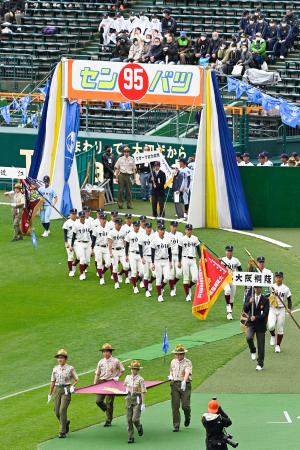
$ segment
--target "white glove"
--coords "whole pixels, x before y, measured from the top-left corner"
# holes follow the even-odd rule
[[[117,376],[112,379],[117,382],[118,380],[119,382],[119,377]]]
[[[184,379],[181,383],[181,390],[184,392],[186,389],[186,382]]]
[[[173,381],[173,376],[171,375],[169,375],[168,378],[169,381]]]
[[[11,207],[16,207],[16,203],[11,203]]]
[[[146,408],[144,402],[141,406],[141,411],[145,411]]]
[[[70,387],[70,392],[71,394],[75,392],[75,388],[72,384]]]
[[[47,403],[49,403],[52,399],[52,394],[48,394],[48,399]]]

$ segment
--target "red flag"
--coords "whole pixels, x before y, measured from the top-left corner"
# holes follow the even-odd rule
[[[209,311],[217,299],[224,285],[231,281],[231,275],[228,271],[212,254],[208,252],[204,245],[201,248],[201,258],[199,264],[198,278],[193,301],[192,312],[194,316],[201,320],[205,320]]]
[[[20,227],[21,233],[24,235],[30,235],[31,231],[31,227],[33,219],[43,204],[40,197],[37,193],[33,186],[28,183],[27,180],[21,180],[25,196],[25,205],[22,212]]]

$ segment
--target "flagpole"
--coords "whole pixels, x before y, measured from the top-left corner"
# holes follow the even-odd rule
[[[212,253],[220,260],[221,260],[222,263],[225,267],[227,267],[231,269],[228,264],[224,261],[222,260],[221,259],[220,255],[219,255],[213,250],[202,241],[198,238],[200,243],[202,244]]]

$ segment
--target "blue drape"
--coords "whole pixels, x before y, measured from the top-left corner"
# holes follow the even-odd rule
[[[218,83],[215,72],[212,72],[212,81],[213,83],[218,117],[219,133],[221,148],[228,198],[232,224],[232,229],[252,229],[252,223],[249,212],[238,167],[236,162],[235,155],[230,135],[222,100],[219,91]]]

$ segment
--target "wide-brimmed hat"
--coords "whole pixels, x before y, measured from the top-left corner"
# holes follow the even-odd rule
[[[178,344],[172,352],[172,353],[177,354],[184,354],[188,352],[187,348],[186,350],[185,348],[182,344]]]
[[[22,189],[22,185],[20,183],[16,183],[14,186],[15,189]]]
[[[127,366],[131,369],[135,369],[139,370],[143,368],[140,363],[139,361],[135,360],[133,360],[130,365],[131,366]]]
[[[67,351],[64,349],[60,349],[60,351],[59,349],[54,357],[57,358],[57,357],[62,356],[66,358],[68,357]]]
[[[101,349],[99,350],[102,351],[112,351],[116,350],[110,345],[112,344],[106,343],[104,344],[103,344]]]

